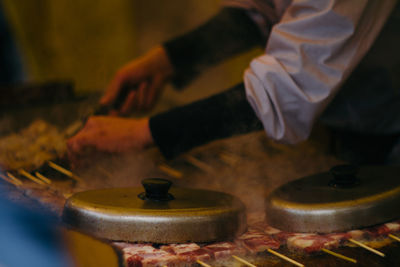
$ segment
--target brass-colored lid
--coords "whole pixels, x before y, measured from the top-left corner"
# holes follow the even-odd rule
[[[139,188],[118,188],[88,191],[75,194],[67,200],[64,208],[63,219],[67,224],[82,230],[97,237],[115,240],[161,243],[207,242],[230,239],[246,230],[245,208],[243,203],[235,197],[225,193],[213,191],[172,187],[168,194],[168,189],[164,192],[150,192]],[[153,187],[159,181],[164,182],[160,179],[150,179]]]
[[[270,225],[286,231],[297,232],[316,232],[320,233],[339,232],[366,227],[392,220],[399,218],[400,196],[400,168],[393,166],[368,166],[357,168],[350,165],[340,165],[331,169],[331,171],[307,177],[287,183],[270,194],[266,201],[266,217]]]

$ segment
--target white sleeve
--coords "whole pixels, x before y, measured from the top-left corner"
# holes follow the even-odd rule
[[[268,136],[273,139],[285,143],[295,143],[307,139],[310,133],[314,122],[334,96],[340,86],[369,49],[382,28],[391,11],[396,4],[396,0],[294,0],[287,8],[280,21],[272,28],[268,42],[265,54],[253,60],[244,75],[247,98],[261,121]]]
[[[238,8],[245,9],[252,20],[257,24],[265,38],[267,38],[269,34],[269,29],[271,25],[277,23],[280,19],[285,9],[292,0],[222,0],[221,5],[227,7],[233,7]]]

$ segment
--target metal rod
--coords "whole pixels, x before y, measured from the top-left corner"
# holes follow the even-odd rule
[[[32,181],[38,184],[43,185],[47,185],[44,182],[39,179],[35,177],[29,173],[22,169],[19,169],[18,172],[19,174]]]
[[[24,183],[19,179],[15,177],[15,176],[8,172],[6,172],[8,178],[16,183],[16,184],[21,185]]]
[[[400,238],[392,234],[389,234],[388,236],[393,239],[399,242],[400,242]]]
[[[212,267],[212,266],[208,264],[203,262],[200,260],[196,260],[197,263],[205,267]]]
[[[350,238],[351,239],[347,239],[351,242],[365,249],[382,257],[385,257],[385,254],[366,245],[362,243]]]
[[[250,267],[257,267],[256,265],[252,264],[249,262],[237,256],[233,255],[232,256],[233,258],[238,261]]]
[[[295,265],[300,267],[304,267],[304,265],[288,257],[273,250],[268,248],[267,251],[274,255],[291,263]]]
[[[43,175],[38,172],[35,172],[36,177],[43,181],[44,182],[50,185],[52,182],[52,181]]]
[[[354,259],[343,255],[332,251],[325,248],[322,248],[321,250],[326,253],[336,257],[350,262],[357,263],[357,260]]]
[[[74,174],[70,171],[50,161],[49,160],[48,164],[50,167],[71,178],[77,181],[82,182],[82,179]]]

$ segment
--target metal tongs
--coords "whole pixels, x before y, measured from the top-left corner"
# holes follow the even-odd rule
[[[133,91],[137,90],[137,86],[132,86],[128,84],[123,85],[119,93],[114,102],[110,105],[105,105],[97,104],[92,108],[80,119],[76,121],[66,128],[64,132],[67,139],[77,134],[85,125],[90,116],[95,116],[108,115],[112,110],[116,110],[120,109],[129,93]]]
[[[85,122],[90,116],[94,116],[107,115],[113,110],[117,110],[121,108],[125,100],[130,92],[135,91],[137,90],[137,86],[132,86],[128,84],[126,84],[122,86],[122,87],[113,103],[109,105],[101,105],[99,104],[95,106],[91,113],[86,115]]]

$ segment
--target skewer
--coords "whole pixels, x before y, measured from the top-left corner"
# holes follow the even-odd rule
[[[393,239],[399,242],[400,242],[400,238],[392,234],[389,234],[388,236]]]
[[[245,260],[237,256],[233,255],[232,256],[233,258],[238,261],[250,267],[257,267],[257,266],[252,264]]]
[[[233,166],[239,162],[239,157],[230,153],[222,152],[219,155],[220,159],[225,163],[231,166]]]
[[[50,185],[52,183],[51,180],[46,177],[38,172],[35,172],[36,177],[43,181],[44,182]]]
[[[196,167],[205,172],[209,173],[213,173],[214,171],[214,169],[210,166],[202,161],[190,155],[188,155],[185,157],[187,161]]]
[[[365,249],[382,257],[385,257],[385,254],[366,245],[362,243],[350,238],[351,239],[347,239],[352,243],[355,244]]]
[[[82,179],[74,174],[70,171],[50,161],[48,161],[48,165],[52,168],[69,177],[79,182],[82,182]]]
[[[212,266],[208,264],[203,262],[200,260],[196,260],[197,263],[205,267],[212,267]]]
[[[41,185],[45,185],[45,183],[41,180],[35,177],[29,173],[22,169],[19,169],[18,172],[19,174],[36,183]]]
[[[164,163],[163,163],[159,165],[158,168],[165,173],[170,176],[179,179],[183,177],[183,176],[182,172],[178,171],[179,170],[174,169],[166,164]]]
[[[97,169],[106,176],[108,177],[106,178],[112,179],[113,177],[113,175],[107,170],[103,167],[101,166],[97,166]]]
[[[276,256],[293,264],[300,267],[304,267],[304,265],[284,255],[273,250],[268,248],[267,251]]]
[[[24,183],[19,179],[15,177],[15,176],[8,172],[6,172],[8,178],[16,183],[16,184],[21,185]]]
[[[13,184],[13,185],[18,187],[19,185],[15,182],[12,180],[1,174],[0,173],[0,178],[9,183]]]
[[[357,260],[354,259],[343,255],[332,251],[325,248],[322,248],[321,250],[326,253],[339,258],[341,259],[355,263],[357,263]]]

